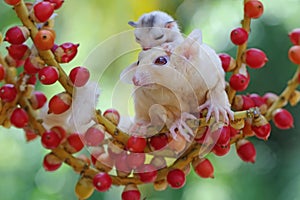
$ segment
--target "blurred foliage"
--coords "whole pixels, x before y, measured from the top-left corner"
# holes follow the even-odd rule
[[[142,13],[158,9],[169,13],[176,18],[185,34],[196,28],[200,28],[203,32],[204,42],[215,48],[217,52],[227,52],[235,57],[236,47],[231,44],[229,38],[230,31],[239,24],[242,17],[242,1],[232,0],[142,0],[115,0],[111,1],[97,0],[82,1],[78,0],[70,1],[66,0],[63,6],[58,12],[55,29],[57,33],[56,43],[61,43],[71,41],[80,43],[79,53],[75,60],[63,66],[66,71],[77,65],[91,64],[92,72],[97,75],[101,72],[101,77],[92,77],[101,84],[102,94],[98,107],[103,110],[114,105],[124,112],[128,109],[124,104],[119,104],[116,99],[123,100],[122,95],[130,95],[130,85],[124,91],[118,85],[119,74],[126,66],[135,61],[139,47],[135,44],[132,29],[126,24],[130,20],[137,20]],[[299,106],[287,108],[294,114],[295,128],[287,131],[279,131],[274,125],[269,142],[253,139],[257,150],[257,160],[255,164],[244,163],[237,157],[234,145],[229,155],[220,158],[210,154],[210,157],[215,167],[215,179],[207,180],[198,178],[193,172],[189,175],[185,187],[179,190],[168,189],[163,192],[154,192],[152,185],[142,186],[142,194],[149,200],[184,200],[197,199],[210,200],[214,199],[227,200],[264,200],[268,199],[279,200],[291,200],[300,199],[300,175],[298,171],[300,164],[298,157],[300,149],[299,119],[300,121]],[[78,177],[66,164],[56,172],[52,173],[45,172],[41,166],[43,155],[47,153],[41,146],[38,140],[29,144],[25,142],[22,131],[13,129],[1,129],[0,140],[0,199],[9,200],[21,199],[26,200],[51,200],[76,199],[73,191]],[[300,0],[274,1],[263,1],[265,8],[265,12],[262,18],[253,21],[249,43],[249,47],[261,48],[267,53],[269,61],[264,68],[257,70],[250,70],[251,83],[246,92],[262,94],[269,91],[280,93],[297,67],[288,61],[287,52],[291,44],[286,34],[293,28],[300,27],[299,17],[300,9]],[[3,34],[12,24],[20,24],[11,8],[0,1],[0,30]],[[113,187],[108,193],[95,193],[91,199],[119,199],[123,187]],[[49,87],[38,86],[50,96],[60,90],[57,84]],[[4,53],[5,44],[0,47],[0,53]],[[92,55],[95,51],[99,53],[96,57]],[[118,56],[113,55],[118,51]]]

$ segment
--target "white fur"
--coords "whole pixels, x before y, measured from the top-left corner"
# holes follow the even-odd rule
[[[100,94],[100,90],[98,84],[94,82],[88,82],[85,86],[76,88],[75,86],[72,99],[72,104],[70,108],[65,112],[61,114],[48,114],[48,105],[46,105],[42,108],[40,113],[40,117],[43,121],[43,124],[45,128],[49,129],[54,126],[60,126],[67,130],[66,131],[83,133],[94,123],[93,120],[95,116],[95,108],[97,104]]]

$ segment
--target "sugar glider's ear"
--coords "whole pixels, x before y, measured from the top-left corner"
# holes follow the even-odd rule
[[[202,33],[200,30],[196,29],[194,30],[193,30],[183,42],[177,46],[174,52],[178,55],[183,56],[187,59],[193,58],[194,56],[198,54],[200,50],[200,46],[202,43]]]
[[[137,23],[132,21],[129,21],[128,24],[133,27],[136,28],[137,27]]]
[[[122,71],[120,75],[120,79],[122,82],[131,84],[133,83],[132,80],[136,71],[137,65],[138,67],[138,62],[135,62],[133,63]]]
[[[174,21],[170,21],[165,23],[165,28],[172,29],[175,25],[176,27],[176,22]]]

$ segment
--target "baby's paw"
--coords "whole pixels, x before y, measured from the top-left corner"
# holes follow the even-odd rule
[[[168,53],[172,53],[174,50],[176,46],[174,43],[170,42],[168,43],[164,43],[161,45],[164,50]]]

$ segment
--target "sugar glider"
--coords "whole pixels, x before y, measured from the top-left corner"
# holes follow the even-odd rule
[[[161,46],[166,49],[170,51],[174,49],[177,44],[181,43],[184,39],[176,22],[171,16],[164,12],[160,11],[152,11],[152,12],[144,14],[139,18],[137,22],[130,21],[127,23],[136,29],[134,31],[136,42],[140,44],[143,50],[147,50],[153,47]]]
[[[186,139],[190,140],[193,135],[193,131],[185,124],[186,119],[195,118],[191,113],[196,113],[206,108],[208,109],[207,116],[207,120],[213,115],[217,121],[221,120],[226,122],[233,118],[233,113],[230,108],[230,104],[225,89],[225,74],[222,68],[220,60],[215,51],[208,46],[202,43],[202,35],[200,30],[194,30],[183,42],[176,46],[173,53],[169,54],[164,48],[156,47],[141,52],[136,66],[131,66],[123,71],[120,79],[134,84],[134,93],[133,93],[135,113],[134,124],[133,128],[140,127],[146,127],[150,124],[161,123],[158,121],[163,121],[170,131],[175,138],[177,129]]]

